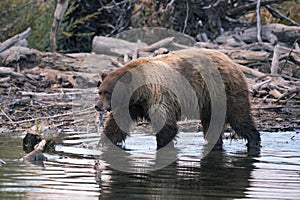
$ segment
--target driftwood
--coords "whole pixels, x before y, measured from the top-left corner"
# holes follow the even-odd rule
[[[119,34],[113,37],[107,37],[97,36],[93,38],[93,52],[98,54],[102,54],[118,56],[130,56],[130,59],[138,57],[150,57],[155,54],[152,53],[162,48],[169,51],[192,47],[195,42],[193,38],[185,34],[177,32],[172,30],[159,27],[154,28],[138,29],[129,30]],[[167,52],[165,50],[161,50],[155,53],[163,52]]]
[[[150,45],[150,46],[143,48],[142,51],[150,52],[154,52],[154,51],[164,47],[164,48],[168,48],[169,45],[174,41],[174,37],[170,37],[166,38],[155,43]]]
[[[0,53],[0,61],[2,58],[2,64],[5,66],[13,67],[18,68],[22,68],[23,66],[22,67],[23,62],[26,63],[26,67],[28,67],[35,64],[35,63],[40,62],[40,58],[41,54],[39,51],[32,49],[31,49],[24,47],[18,47],[14,46]]]
[[[257,77],[261,77],[265,76],[265,74],[256,70],[246,67],[242,65],[239,65],[239,68],[246,74],[253,75],[251,76]]]
[[[297,88],[293,88],[285,92],[285,93],[280,95],[276,101],[277,102],[278,102],[288,96],[295,94],[299,94],[300,92],[300,87],[295,87]]]
[[[253,85],[251,86],[253,87],[251,87],[254,92],[258,92],[259,90],[267,88],[270,83],[271,83],[271,79],[268,79],[262,82],[257,83]]]
[[[26,28],[28,29],[23,32],[7,40],[2,43],[0,43],[0,53],[6,50],[15,45],[18,46],[23,46],[24,42],[22,42],[26,37],[30,35],[31,31],[31,28]],[[17,45],[20,44],[22,45]]]
[[[125,40],[114,38],[98,36],[99,37],[94,37],[93,42],[93,52],[97,53],[98,54],[103,54],[117,56],[121,56],[131,54],[135,60],[135,58],[139,57],[136,55],[140,54],[149,55],[151,54],[146,54],[146,52],[153,52],[159,49],[163,48],[167,49],[172,43],[173,45],[174,37],[171,37],[165,38],[159,41],[148,46],[148,45],[139,41],[136,42],[138,43],[129,42]],[[178,43],[177,46],[180,48]]]
[[[276,89],[272,89],[274,90],[269,91],[269,94],[276,98],[277,99],[281,97],[283,95]]]
[[[125,54],[129,54],[133,52],[138,46],[137,43],[129,42],[126,41],[121,39],[107,37],[99,36],[95,36],[93,40],[93,49],[92,51],[98,54],[103,54],[115,56],[121,56]],[[143,48],[147,46],[146,44],[143,44],[142,47]]]
[[[280,51],[280,46],[277,44],[274,49],[272,61],[271,70],[270,68],[271,75],[275,75],[278,74],[279,65]],[[277,79],[277,77],[272,77],[273,79],[273,81]]]
[[[296,39],[300,37],[300,27],[296,26],[288,26],[281,24],[267,24],[261,26],[261,33],[262,41],[271,42],[269,43],[274,44],[277,42],[283,42],[289,44],[293,44]],[[227,40],[233,36],[238,38],[248,44],[250,43],[257,42],[257,27],[250,27],[252,28],[241,29],[237,28],[234,32],[229,31],[220,36],[216,38],[216,42],[220,44],[223,44]]]
[[[263,62],[269,61],[268,60],[269,55],[270,57],[270,53],[262,51],[241,50],[239,49],[230,49],[228,50],[226,49],[219,50],[224,53],[237,63],[244,65],[246,65],[246,66],[252,63]]]
[[[9,75],[10,76],[22,78],[26,77],[25,76],[25,75],[14,71],[14,69],[7,67],[0,67],[0,75],[5,76]]]

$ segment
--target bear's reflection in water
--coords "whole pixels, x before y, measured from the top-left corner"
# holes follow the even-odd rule
[[[245,198],[245,191],[250,185],[249,179],[254,166],[255,159],[245,153],[230,155],[224,151],[212,151],[205,157],[198,161],[176,160],[164,168],[145,173],[136,173],[123,172],[112,169],[109,182],[102,181],[100,186],[102,189],[100,199],[228,199]],[[125,151],[122,162],[131,162],[128,155]],[[106,160],[105,156],[111,156],[104,153],[101,157]],[[164,157],[167,155],[160,155]]]

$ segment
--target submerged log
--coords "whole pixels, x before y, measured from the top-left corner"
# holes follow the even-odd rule
[[[32,151],[23,157],[24,162],[25,161],[32,162],[36,161],[37,162],[41,162],[47,160],[47,159],[42,152],[44,150],[46,143],[46,139],[45,141],[44,139],[40,141],[33,151]]]

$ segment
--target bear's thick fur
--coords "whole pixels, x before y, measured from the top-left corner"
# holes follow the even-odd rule
[[[113,71],[107,74],[103,72],[102,81],[99,87],[99,98],[95,106],[96,110],[101,111],[111,111],[109,114],[104,126],[104,134],[115,144],[124,141],[130,130],[132,124],[140,119],[146,119],[152,124],[156,132],[157,148],[163,147],[173,140],[177,133],[177,121],[187,118],[200,118],[203,126],[204,136],[206,136],[210,126],[214,126],[214,123],[221,122],[223,127],[228,122],[236,133],[248,141],[247,147],[256,149],[260,147],[260,135],[256,128],[250,112],[250,108],[249,93],[245,77],[239,67],[234,63],[224,54],[213,50],[191,48],[186,50],[176,51],[169,54],[152,58],[142,58],[132,61],[124,66]],[[224,121],[211,122],[213,98],[220,98],[220,102],[224,101],[225,104],[216,105],[225,107]],[[223,84],[224,96],[216,94],[218,90],[222,90]],[[220,115],[222,115],[222,109],[220,109]],[[221,138],[218,143],[222,143]],[[222,129],[218,135],[221,135]],[[217,81],[221,78],[221,82]]]

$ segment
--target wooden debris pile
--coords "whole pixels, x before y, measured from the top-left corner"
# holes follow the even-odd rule
[[[75,97],[87,96],[95,93],[84,88],[95,88],[98,81],[98,73],[95,72],[96,64],[95,60],[103,60],[96,62],[106,65],[111,62],[111,58],[97,55],[84,54],[64,55],[39,52],[39,51],[16,45],[10,47],[3,50],[0,54],[0,121],[1,126],[0,131],[21,130],[30,128],[35,124],[47,121],[50,126],[57,127],[66,127],[71,126],[74,121],[74,112],[79,115],[89,113],[95,113],[92,105],[93,101],[88,105],[80,104],[81,110],[77,109],[78,104]]]
[[[296,26],[287,26],[280,24],[269,24],[262,26],[262,38],[263,42],[256,42],[256,28],[250,28],[243,30],[238,29],[227,33],[220,37],[216,38],[216,44],[198,42],[200,43],[196,44],[201,47],[220,49],[236,62],[249,68],[258,70],[260,73],[252,73],[256,78],[251,88],[254,95],[263,98],[263,101],[267,101],[277,103],[285,103],[290,99],[295,98],[295,100],[299,100],[300,75],[300,50],[298,42],[298,38],[300,38],[300,27]]]

